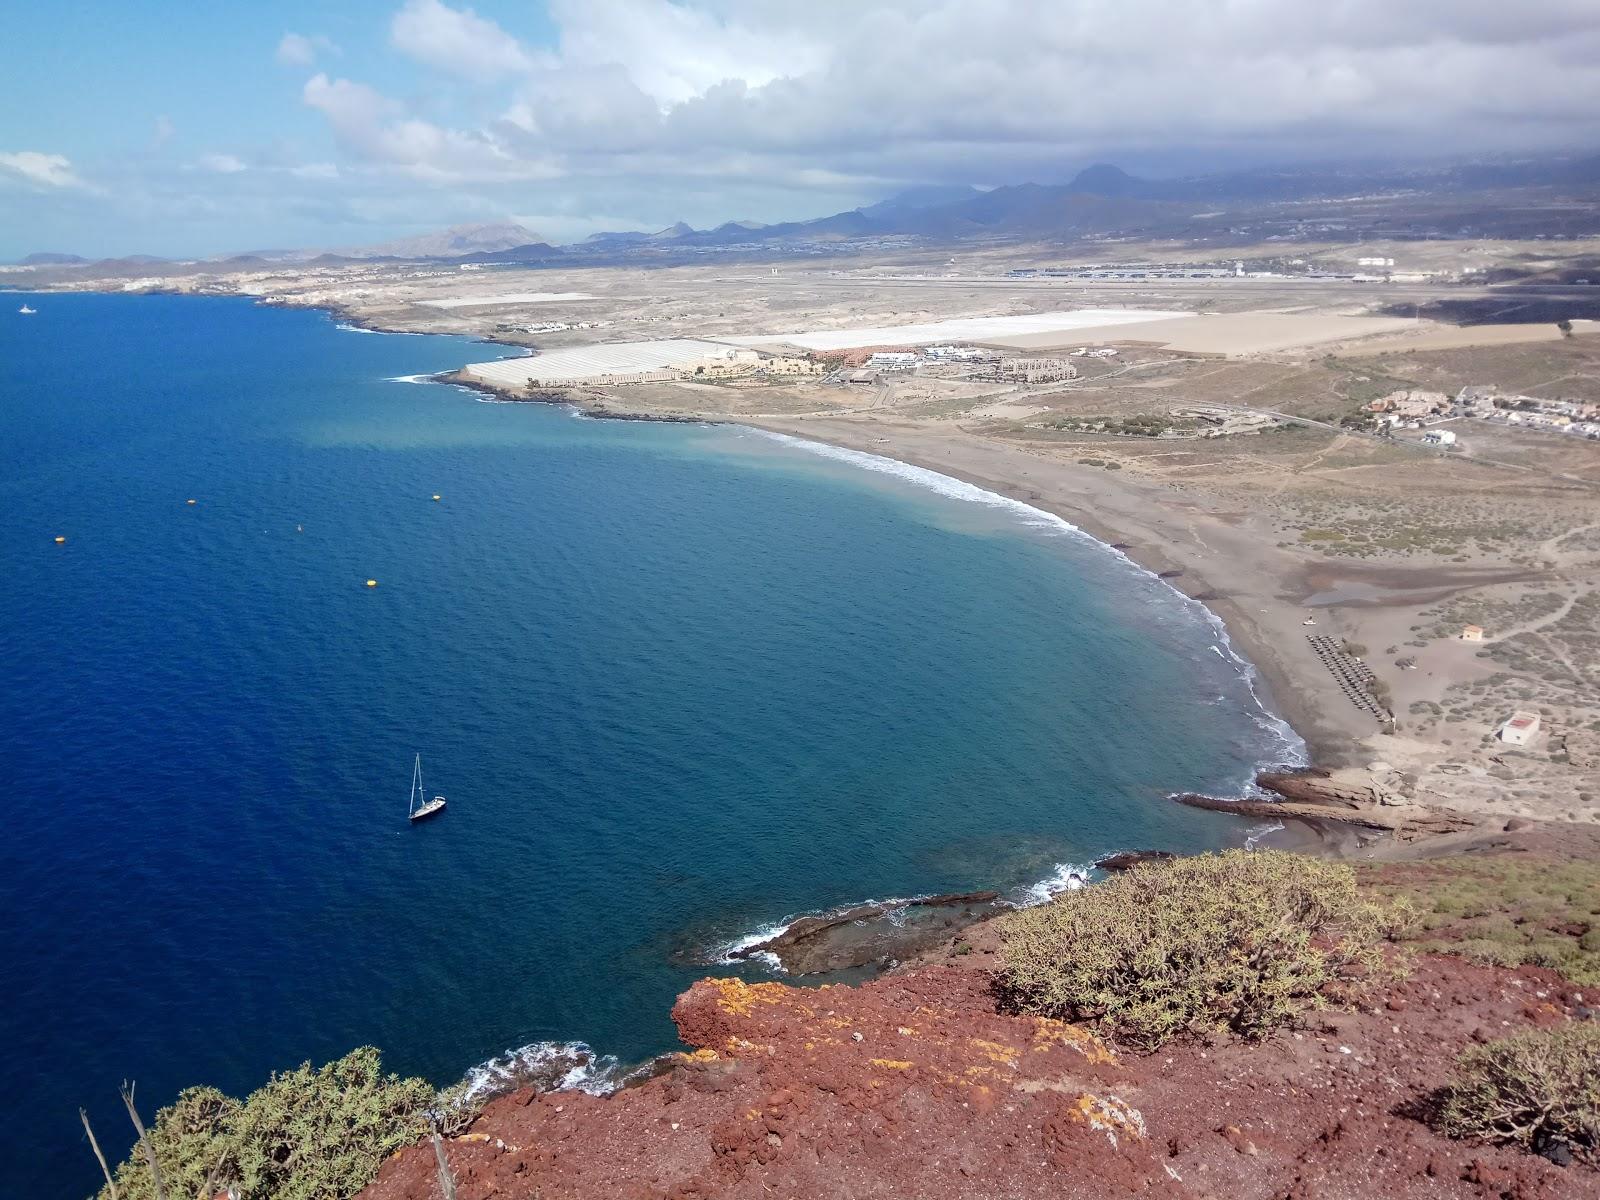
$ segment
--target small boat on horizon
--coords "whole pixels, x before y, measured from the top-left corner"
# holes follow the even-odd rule
[[[442,796],[436,795],[431,800],[427,798],[422,784],[420,754],[415,758],[413,780],[408,810],[408,817],[411,822],[416,822],[437,814],[446,807],[446,799]]]
[[[37,310],[24,303],[18,310],[19,314],[24,315],[30,315],[35,314]]]

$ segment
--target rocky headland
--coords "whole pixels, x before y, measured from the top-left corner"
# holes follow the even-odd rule
[[[1003,1011],[983,963],[925,965],[854,987],[804,988],[723,978],[702,980],[680,998],[672,1014],[689,1051],[669,1057],[659,1075],[607,1097],[525,1089],[492,1102],[467,1133],[442,1144],[460,1199],[693,1200],[712,1197],[919,1197],[1093,1198],[1144,1195],[1253,1198],[1466,1197],[1556,1200],[1594,1195],[1599,1177],[1583,1165],[1563,1165],[1517,1150],[1448,1140],[1429,1127],[1426,1108],[1461,1048],[1522,1029],[1589,1016],[1592,997],[1547,970],[1486,968],[1443,956],[1426,956],[1410,977],[1357,1011],[1313,1015],[1303,1028],[1258,1044],[1229,1041],[1173,1046],[1151,1055],[1129,1056],[1076,1025]],[[394,1155],[363,1194],[365,1200],[432,1200],[440,1186],[434,1148],[423,1142]]]
[[[1277,1200],[1467,1197],[1483,1200],[1575,1200],[1600,1192],[1595,1165],[1560,1141],[1525,1148],[1447,1137],[1439,1128],[1444,1092],[1461,1053],[1530,1030],[1572,1029],[1600,1019],[1600,993],[1530,959],[1583,945],[1600,923],[1600,832],[1558,824],[1507,822],[1450,856],[1356,868],[1369,895],[1409,896],[1419,919],[1400,935],[1394,973],[1345,1002],[1312,1008],[1260,1041],[1222,1032],[1173,1040],[1150,1052],[1130,1051],[1095,1029],[1018,1010],[1005,984],[1004,917],[957,923],[957,915],[996,902],[989,894],[937,897],[921,915],[940,935],[894,948],[901,964],[861,984],[810,986],[706,977],[679,997],[672,1014],[685,1050],[661,1057],[608,1096],[529,1087],[495,1098],[459,1137],[405,1147],[386,1162],[362,1200],[422,1200],[439,1195],[442,1153],[460,1200],[700,1200],[705,1197],[1106,1199],[1139,1195]],[[792,925],[766,949],[803,964],[819,936],[817,966],[837,948],[828,935],[884,915],[875,905]],[[1280,782],[1286,805],[1355,812],[1371,798],[1345,795],[1334,774],[1301,773]],[[1170,855],[1142,849],[1102,860],[1105,871],[1162,869]],[[1509,924],[1490,959],[1479,946],[1485,911]],[[1573,973],[1594,972],[1590,954],[1562,960]]]

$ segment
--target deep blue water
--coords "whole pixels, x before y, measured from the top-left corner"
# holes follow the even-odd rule
[[[554,407],[484,403],[457,388],[391,381],[495,354],[461,339],[358,335],[319,315],[220,299],[50,295],[0,304],[0,783],[7,801],[0,843],[0,1195],[63,1200],[90,1192],[97,1176],[74,1111],[85,1104],[111,1150],[126,1149],[115,1085],[136,1078],[146,1115],[185,1085],[205,1081],[242,1094],[276,1068],[379,1044],[392,1068],[449,1083],[489,1056],[536,1041],[578,1039],[629,1061],[673,1046],[670,1000],[699,973],[683,956],[795,913],[847,901],[994,885],[1019,890],[1111,847],[1236,845],[1240,823],[1166,803],[1169,790],[1237,788],[1256,761],[1282,752],[1203,613],[1111,552],[1049,524],[743,430],[585,421]],[[407,827],[405,803],[414,752],[451,807],[430,825]]]

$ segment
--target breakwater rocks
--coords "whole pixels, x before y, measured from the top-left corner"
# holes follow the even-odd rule
[[[860,905],[827,914],[799,918],[771,938],[736,951],[732,957],[749,958],[766,954],[776,958],[788,974],[805,975],[872,965],[887,965],[936,946],[960,929],[997,914],[1008,906],[994,890],[933,896],[912,901],[894,900]]]
[[[1125,1197],[1229,1197],[1235,1200],[1361,1196],[1422,1200],[1514,1196],[1521,1200],[1592,1198],[1597,1174],[1581,1164],[1563,1168],[1517,1149],[1452,1141],[1431,1130],[1423,1115],[1461,1050],[1480,1039],[1569,1019],[1586,999],[1580,990],[1544,970],[1490,968],[1426,954],[1365,1011],[1311,1013],[1301,1030],[1263,1042],[1175,1043],[1148,1057],[1121,1053],[1084,1027],[1005,1011],[986,971],[943,965],[887,976],[858,987],[813,988],[704,979],[680,996],[672,1015],[690,1052],[671,1056],[659,1075],[608,1096],[525,1089],[491,1102],[467,1132],[441,1143],[459,1200],[760,1200],[771,1197],[945,1200],[1002,1195],[1020,1200],[1121,1200]],[[440,1184],[434,1146],[425,1139],[390,1156],[361,1200],[438,1200]]]
[[[1173,860],[1178,856],[1171,852],[1156,850],[1122,851],[1096,859],[1093,865],[1101,870],[1112,872],[1129,870],[1137,866],[1149,863],[1165,863]]]
[[[1472,818],[1452,810],[1416,803],[1410,793],[1411,780],[1397,773],[1355,768],[1336,770],[1309,768],[1303,770],[1263,772],[1257,776],[1256,785],[1281,799],[1228,799],[1196,794],[1178,794],[1172,799],[1187,806],[1253,818],[1277,820],[1292,819],[1318,826],[1327,823],[1351,826],[1408,841],[1466,832],[1478,826]]]

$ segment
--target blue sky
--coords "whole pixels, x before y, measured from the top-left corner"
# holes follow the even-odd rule
[[[326,0],[266,4],[69,1],[7,7],[0,91],[0,261],[31,252],[209,254],[261,248],[353,245],[463,222],[518,220],[552,241],[574,240],[597,230],[820,216],[920,182],[998,183],[1061,178],[1100,158],[1147,170],[1297,159],[1600,149],[1600,6],[1592,0],[1407,0],[922,0],[546,0]]]

